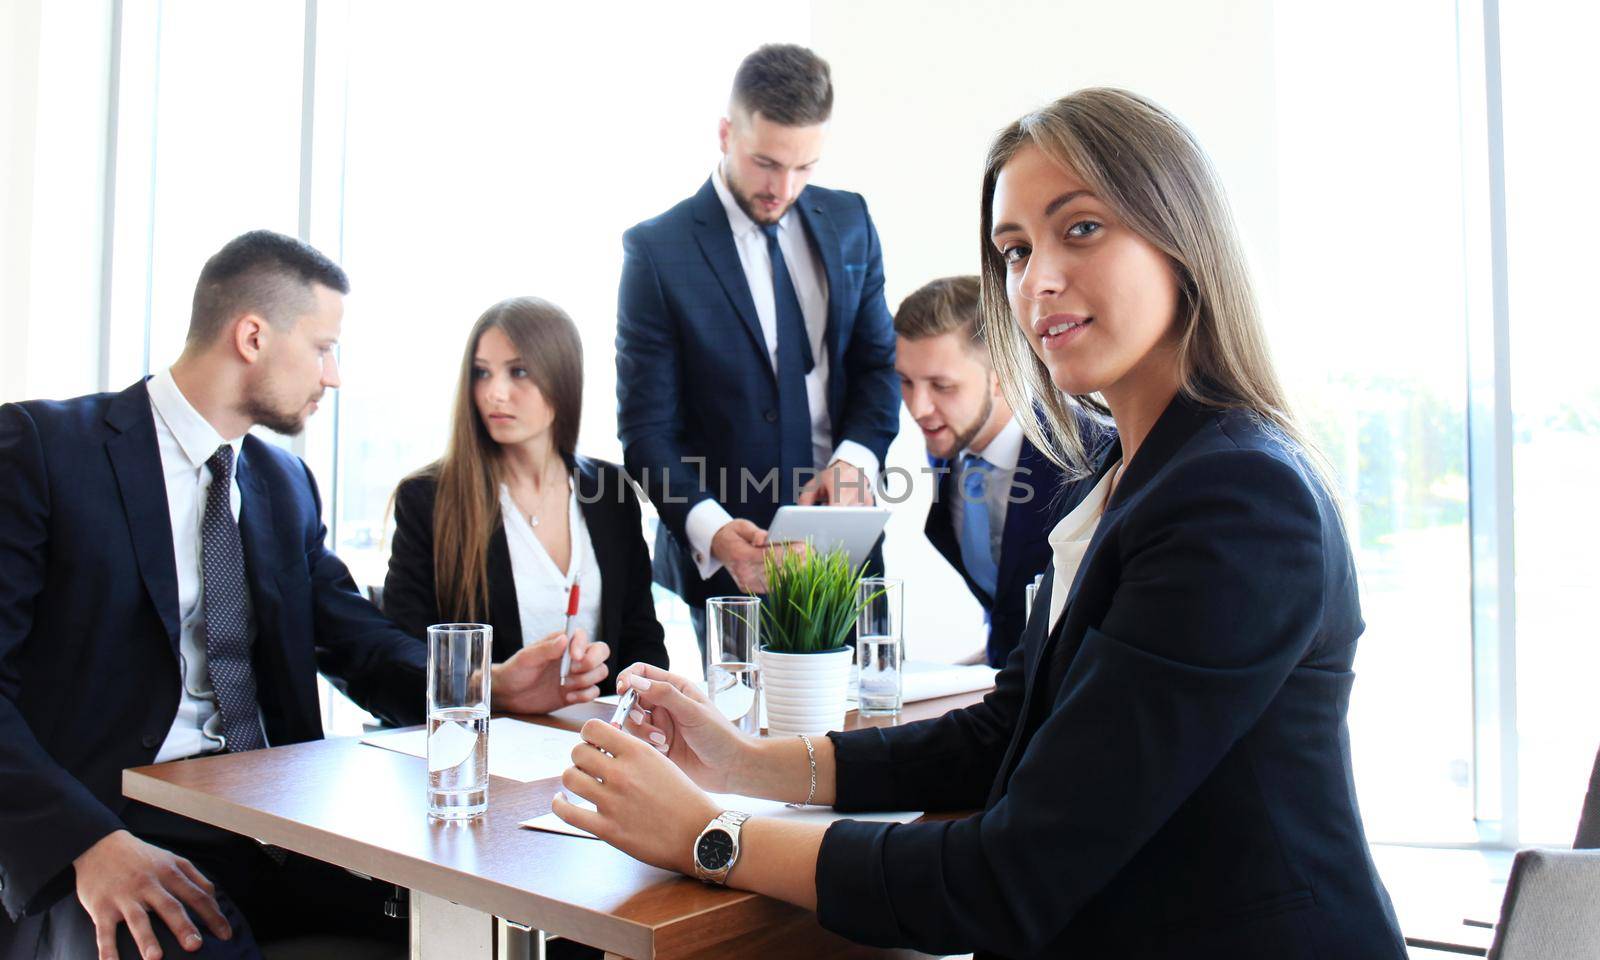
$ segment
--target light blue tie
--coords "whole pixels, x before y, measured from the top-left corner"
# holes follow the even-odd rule
[[[962,457],[961,485],[963,493],[963,520],[960,542],[962,559],[969,576],[992,600],[996,592],[998,571],[991,544],[991,529],[987,493],[993,465],[979,456],[967,454]]]

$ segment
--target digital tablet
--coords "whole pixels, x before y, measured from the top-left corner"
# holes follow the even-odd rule
[[[815,551],[825,552],[841,546],[847,550],[853,567],[864,563],[881,534],[891,512],[883,507],[829,506],[781,506],[768,529],[768,543],[795,542],[808,542]]]

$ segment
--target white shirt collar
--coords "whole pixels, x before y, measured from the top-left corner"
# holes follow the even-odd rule
[[[1058,626],[1080,567],[1087,553],[1110,496],[1112,479],[1119,473],[1120,464],[1114,464],[1106,472],[1087,496],[1053,527],[1046,539],[1051,548],[1054,567],[1054,578],[1047,623],[1052,631]]]
[[[1074,543],[1085,544],[1091,539],[1110,496],[1112,479],[1119,471],[1119,465],[1113,464],[1100,479],[1088,495],[1054,526],[1047,536],[1047,541],[1053,548],[1060,549]]]
[[[996,436],[982,451],[967,449],[960,452],[962,457],[969,453],[980,456],[998,470],[1014,471],[1018,465],[1024,436],[1019,421],[1013,416]]]
[[[237,462],[242,444],[243,436],[226,441],[216,430],[190,403],[180,390],[168,368],[153,376],[147,383],[147,389],[153,408],[172,435],[192,466],[197,469],[203,466],[224,442],[233,447],[235,462]]]
[[[738,203],[724,179],[720,162],[714,167],[712,179],[714,188],[725,210],[734,238],[741,239],[747,235],[761,232],[760,226],[750,218]],[[792,229],[795,213],[793,204],[780,219],[779,224],[780,230],[786,232]]]

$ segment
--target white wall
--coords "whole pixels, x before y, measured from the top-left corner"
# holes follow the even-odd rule
[[[10,0],[0,8],[0,141],[0,269],[0,401],[81,394],[98,388],[101,255],[112,10],[111,0]]]
[[[1020,0],[1002,5],[929,0],[920,3],[862,4],[839,0],[814,0],[811,44],[832,65],[837,97],[829,144],[816,182],[864,193],[884,243],[887,300],[892,311],[903,297],[933,277],[978,271],[978,199],[983,156],[993,133],[1031,108],[1084,86],[1117,85],[1156,99],[1189,125],[1206,146],[1230,192],[1259,282],[1272,276],[1277,217],[1272,0],[1140,0],[1113,4],[1088,0]],[[890,450],[889,463],[918,475],[919,487],[891,518],[885,554],[890,573],[909,577],[906,597],[909,656],[945,660],[976,650],[982,612],[957,576],[928,545],[921,531],[932,492],[931,479],[916,472],[927,462],[914,423],[902,412],[902,433]],[[1259,291],[1270,304],[1273,288],[1263,281]]]

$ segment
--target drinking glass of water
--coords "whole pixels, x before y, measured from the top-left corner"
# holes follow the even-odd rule
[[[705,672],[707,697],[744,733],[759,734],[761,727],[760,679],[756,655],[759,645],[761,600],[757,597],[714,597],[706,601],[706,657]]]
[[[427,704],[428,816],[448,820],[469,819],[483,814],[487,808],[491,625],[461,623],[430,626],[427,631],[428,651]]]
[[[858,588],[861,607],[857,623],[858,711],[861,716],[885,716],[898,714],[902,705],[903,615],[903,581],[898,579],[869,577],[862,579]]]

